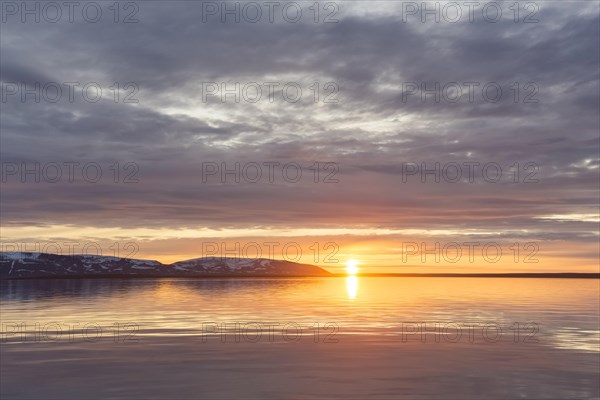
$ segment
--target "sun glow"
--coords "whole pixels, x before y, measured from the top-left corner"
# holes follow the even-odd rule
[[[358,260],[352,259],[348,259],[350,260],[346,261],[346,270],[349,275],[355,275],[357,274],[359,270],[358,265],[360,264]]]

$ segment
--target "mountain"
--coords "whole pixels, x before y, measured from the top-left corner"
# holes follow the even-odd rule
[[[176,262],[172,264],[163,264],[157,261],[104,256],[82,255],[60,255],[41,253],[15,252],[0,252],[0,279],[53,278],[90,278],[113,277],[232,277],[249,276],[253,277],[318,276],[330,276],[329,272],[317,266],[280,260],[208,257]]]

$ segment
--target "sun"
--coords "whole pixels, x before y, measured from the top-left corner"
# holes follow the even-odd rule
[[[346,270],[349,275],[355,275],[357,274],[359,270],[358,265],[361,263],[357,260],[353,259],[350,259],[346,261]]]

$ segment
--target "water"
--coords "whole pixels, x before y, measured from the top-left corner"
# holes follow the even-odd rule
[[[2,398],[41,399],[157,399],[161,398],[252,399],[286,398],[303,399],[339,398],[344,399],[497,399],[518,398],[551,399],[599,399],[600,347],[599,315],[600,281],[593,279],[426,278],[348,278],[260,279],[45,280],[0,282],[3,341],[1,346]]]

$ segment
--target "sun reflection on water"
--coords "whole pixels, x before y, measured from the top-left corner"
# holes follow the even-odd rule
[[[346,277],[346,286],[348,298],[353,301],[356,297],[358,292],[358,277],[356,276],[350,276]]]

